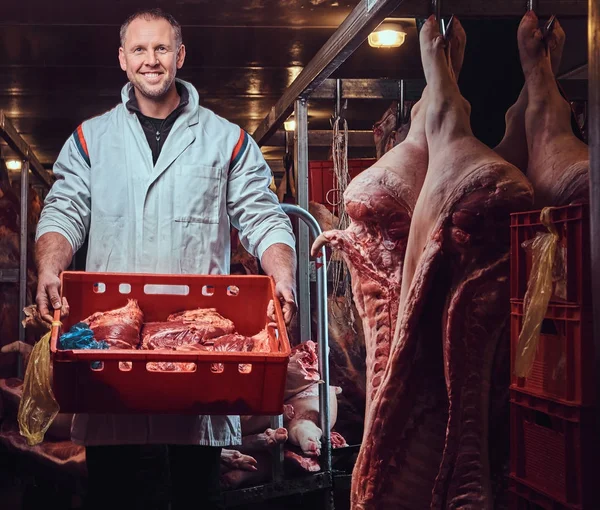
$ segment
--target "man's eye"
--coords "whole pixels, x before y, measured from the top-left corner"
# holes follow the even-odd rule
[[[158,49],[159,52],[164,53],[167,51],[167,48],[163,46],[160,46]]]

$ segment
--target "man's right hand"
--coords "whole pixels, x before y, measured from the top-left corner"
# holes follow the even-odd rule
[[[39,312],[43,319],[51,323],[54,319],[54,311],[60,309],[61,311],[61,318],[67,316],[69,312],[69,306],[66,298],[60,298],[60,280],[59,276],[52,273],[45,272],[38,275],[38,284],[36,300]]]

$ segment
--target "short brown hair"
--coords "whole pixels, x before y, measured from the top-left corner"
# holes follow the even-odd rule
[[[175,33],[177,47],[181,46],[182,42],[182,33],[180,25],[173,16],[158,8],[154,8],[152,9],[144,9],[136,12],[127,18],[120,28],[120,45],[124,47],[125,34],[131,22],[138,18],[149,19],[164,19],[171,25]]]

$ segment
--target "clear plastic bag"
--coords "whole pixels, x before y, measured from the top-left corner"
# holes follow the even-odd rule
[[[547,228],[548,232],[538,232],[535,238],[522,244],[525,249],[531,250],[532,260],[532,267],[524,299],[523,322],[519,338],[515,360],[515,376],[525,378],[530,375],[537,350],[540,334],[541,325],[546,314],[549,302],[553,292],[553,281],[565,281],[564,267],[558,249],[559,235],[551,220],[551,214],[552,208],[548,207],[541,210],[540,219],[543,225]]]
[[[52,391],[51,384],[50,341],[51,333],[49,332],[40,339],[33,348],[25,374],[23,392],[18,411],[18,422],[21,435],[25,437],[30,446],[41,443],[46,432],[55,418],[59,411],[59,406]]]

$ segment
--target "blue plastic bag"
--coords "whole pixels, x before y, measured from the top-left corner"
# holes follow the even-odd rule
[[[109,349],[109,344],[105,341],[95,341],[93,332],[86,323],[81,322],[72,326],[68,332],[61,335],[59,339],[59,349],[64,350],[91,349]],[[100,362],[93,362],[92,368],[100,368]]]

